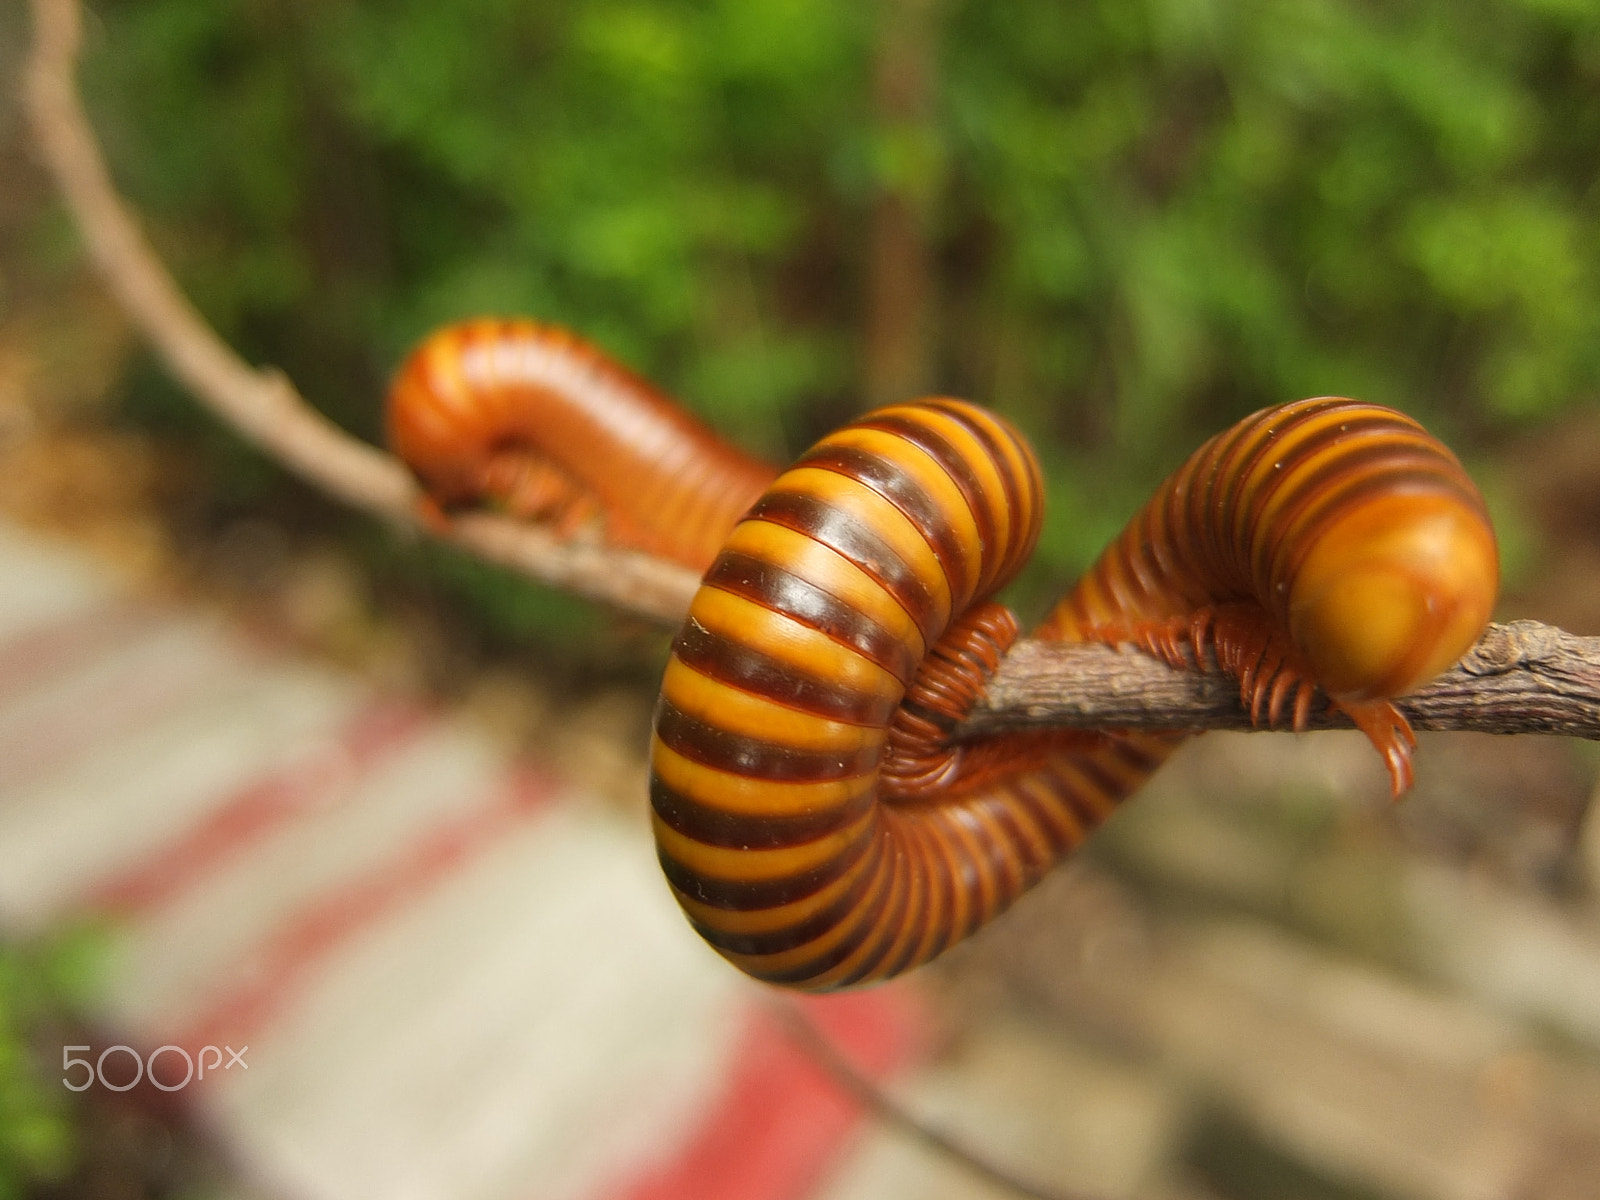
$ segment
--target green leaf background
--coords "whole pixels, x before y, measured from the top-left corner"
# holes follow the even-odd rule
[[[937,7],[937,111],[925,126],[881,128],[870,105],[879,11],[848,0],[452,0],[106,0],[93,27],[85,81],[118,175],[201,308],[250,359],[281,365],[337,420],[372,437],[386,377],[407,347],[435,325],[475,313],[529,314],[577,328],[755,451],[781,459],[861,408],[866,241],[873,198],[884,185],[916,191],[932,213],[936,386],[1006,411],[1035,439],[1049,472],[1053,515],[1021,601],[1034,609],[1079,572],[1157,480],[1206,435],[1258,406],[1311,394],[1350,394],[1411,410],[1470,458],[1516,429],[1593,400],[1600,371],[1600,246],[1596,231],[1600,6],[1583,0],[947,0]],[[521,583],[491,572],[451,570],[451,586],[480,596],[479,618],[532,637]],[[126,383],[126,411],[183,422],[155,372],[138,371]],[[262,487],[260,471],[239,470],[240,486]]]

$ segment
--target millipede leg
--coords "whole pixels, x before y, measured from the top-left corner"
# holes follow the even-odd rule
[[[949,628],[924,658],[889,726],[880,776],[885,792],[907,800],[946,789],[960,772],[964,749],[952,742],[949,734],[970,709],[1020,630],[1013,613],[997,603],[986,603],[973,607]]]
[[[1087,749],[1104,744],[1105,735],[1094,731],[1056,730],[1011,734],[968,743],[954,742],[951,731],[965,718],[1019,632],[1015,617],[1000,604],[987,603],[976,606],[949,628],[924,659],[889,727],[879,775],[884,798],[889,801],[910,802],[932,797],[966,794],[1005,778],[1031,771],[1051,754],[1070,749]]]
[[[1334,705],[1346,714],[1367,737],[1383,758],[1390,780],[1392,796],[1398,800],[1413,784],[1412,755],[1416,745],[1415,735],[1406,717],[1391,703],[1385,700],[1363,701],[1335,701]]]

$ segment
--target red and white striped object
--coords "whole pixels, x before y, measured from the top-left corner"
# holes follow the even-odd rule
[[[0,525],[0,932],[19,938],[94,920],[109,930],[97,1043],[82,1058],[125,1044],[102,1063],[112,1085],[131,1077],[133,1056],[158,1051],[157,1081],[222,1142],[252,1187],[285,1199],[802,1200],[822,1186],[858,1133],[862,1114],[770,1015],[767,997],[709,951],[685,925],[660,878],[642,819],[624,820],[536,766],[510,759],[468,721],[391,701],[350,676],[257,645],[216,619],[143,607],[72,552]],[[919,1059],[928,1039],[914,990],[901,986],[805,1002],[810,1016],[866,1074],[887,1078]],[[185,1056],[208,1070],[183,1084]]]

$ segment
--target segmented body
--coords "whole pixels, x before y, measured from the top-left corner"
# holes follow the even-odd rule
[[[396,380],[389,416],[393,443],[444,504],[488,498],[569,531],[596,522],[604,539],[708,571],[666,666],[652,747],[651,791],[659,859],[691,923],[732,963],[766,981],[818,990],[883,979],[930,960],[1005,909],[1143,783],[1182,737],[1109,732],[1014,735],[960,746],[949,737],[1018,632],[1012,614],[988,599],[1025,563],[1037,538],[1043,502],[1039,469],[1027,445],[1006,421],[962,401],[934,400],[882,409],[827,437],[783,475],[733,449],[571,335],[529,322],[473,321],[441,331],[416,351]],[[1177,470],[1035,632],[1044,639],[1134,641],[1178,664],[1213,654],[1255,712],[1274,722],[1290,697],[1298,726],[1318,683],[1384,754],[1396,794],[1410,783],[1411,730],[1389,701],[1454,663],[1484,628],[1498,585],[1494,537],[1480,496],[1451,453],[1403,414],[1352,400],[1320,398],[1263,410],[1210,440]]]
[[[1246,704],[1272,719],[1292,693],[1297,728],[1302,721],[1315,683],[1367,734],[1386,761],[1396,796],[1410,785],[1411,732],[1389,699],[1410,692],[1458,660],[1486,626],[1498,589],[1498,554],[1492,526],[1480,493],[1453,454],[1412,419],[1389,408],[1337,397],[1321,397],[1264,409],[1209,440],[1168,479],[1043,624],[1038,637],[1136,641],[1178,665],[1185,661],[1182,643],[1214,645],[1219,664],[1240,679]]]
[[[943,401],[884,409],[825,439],[783,477],[733,533],[696,598],[665,675],[653,750],[652,796],[660,861],[689,920],[724,956],[758,979],[821,990],[885,978],[929,960],[1002,911],[1138,787],[1181,738],[1116,734],[1006,739],[937,751],[1016,631],[985,598],[1009,579],[1032,546],[1041,509],[1037,469],[1027,448],[1006,423],[969,405]],[[1046,638],[1137,640],[1178,659],[1187,643],[1213,644],[1255,703],[1296,693],[1302,716],[1314,665],[1388,759],[1397,790],[1409,765],[1409,728],[1385,699],[1456,660],[1482,629],[1495,589],[1494,545],[1481,500],[1452,455],[1403,415],[1349,400],[1315,400],[1264,411],[1207,443],[1163,487],[1037,631]],[[1364,601],[1366,611],[1324,612]],[[1360,635],[1376,631],[1376,655]]]
[[[637,377],[567,331],[526,320],[477,319],[442,328],[424,341],[403,364],[390,389],[387,417],[389,443],[420,477],[432,498],[446,506],[489,501],[519,516],[549,520],[566,535],[597,525],[601,541],[704,569],[731,527],[778,473],[774,468],[736,449]]]

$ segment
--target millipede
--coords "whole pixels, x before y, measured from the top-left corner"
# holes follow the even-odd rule
[[[386,417],[388,443],[421,479],[431,500],[443,508],[487,503],[520,517],[548,522],[560,535],[575,536],[595,527],[604,544],[651,554],[703,571],[736,520],[756,501],[778,472],[775,468],[737,449],[645,382],[588,343],[559,327],[522,319],[479,318],[446,326],[424,339],[403,363],[389,390]]]
[[[611,482],[586,475],[581,482],[616,542],[678,560],[705,573],[665,669],[652,740],[650,790],[658,855],[673,893],[697,932],[734,965],[766,982],[819,991],[882,980],[929,961],[999,914],[1077,845],[1152,773],[1185,736],[1106,730],[1010,734],[964,744],[952,736],[1020,629],[1014,616],[992,598],[1027,562],[1039,534],[1044,502],[1040,469],[1027,443],[1005,419],[964,401],[940,398],[882,408],[825,437],[780,476],[689,424],[681,445],[713,447],[716,466],[688,472],[683,499],[652,502],[704,514],[681,543],[617,514]],[[1496,541],[1482,497],[1453,454],[1408,416],[1378,405],[1325,396],[1264,409],[1209,440],[1175,471],[1033,634],[1044,639],[1134,643],[1178,666],[1216,664],[1239,681],[1242,699],[1258,721],[1302,727],[1318,688],[1362,730],[1383,758],[1395,795],[1409,788],[1414,735],[1393,701],[1456,662],[1485,628],[1499,586]],[[451,380],[472,402],[419,404],[429,412],[501,405],[484,380],[524,375],[468,366],[470,345],[496,344],[495,334],[457,326],[440,368],[418,350],[400,380]],[[630,434],[609,439],[599,469],[658,486],[636,455],[655,442]],[[515,439],[476,431],[470,444],[480,472]],[[640,383],[634,394],[655,421],[666,401]],[[571,340],[559,343],[593,365],[596,353]]]

